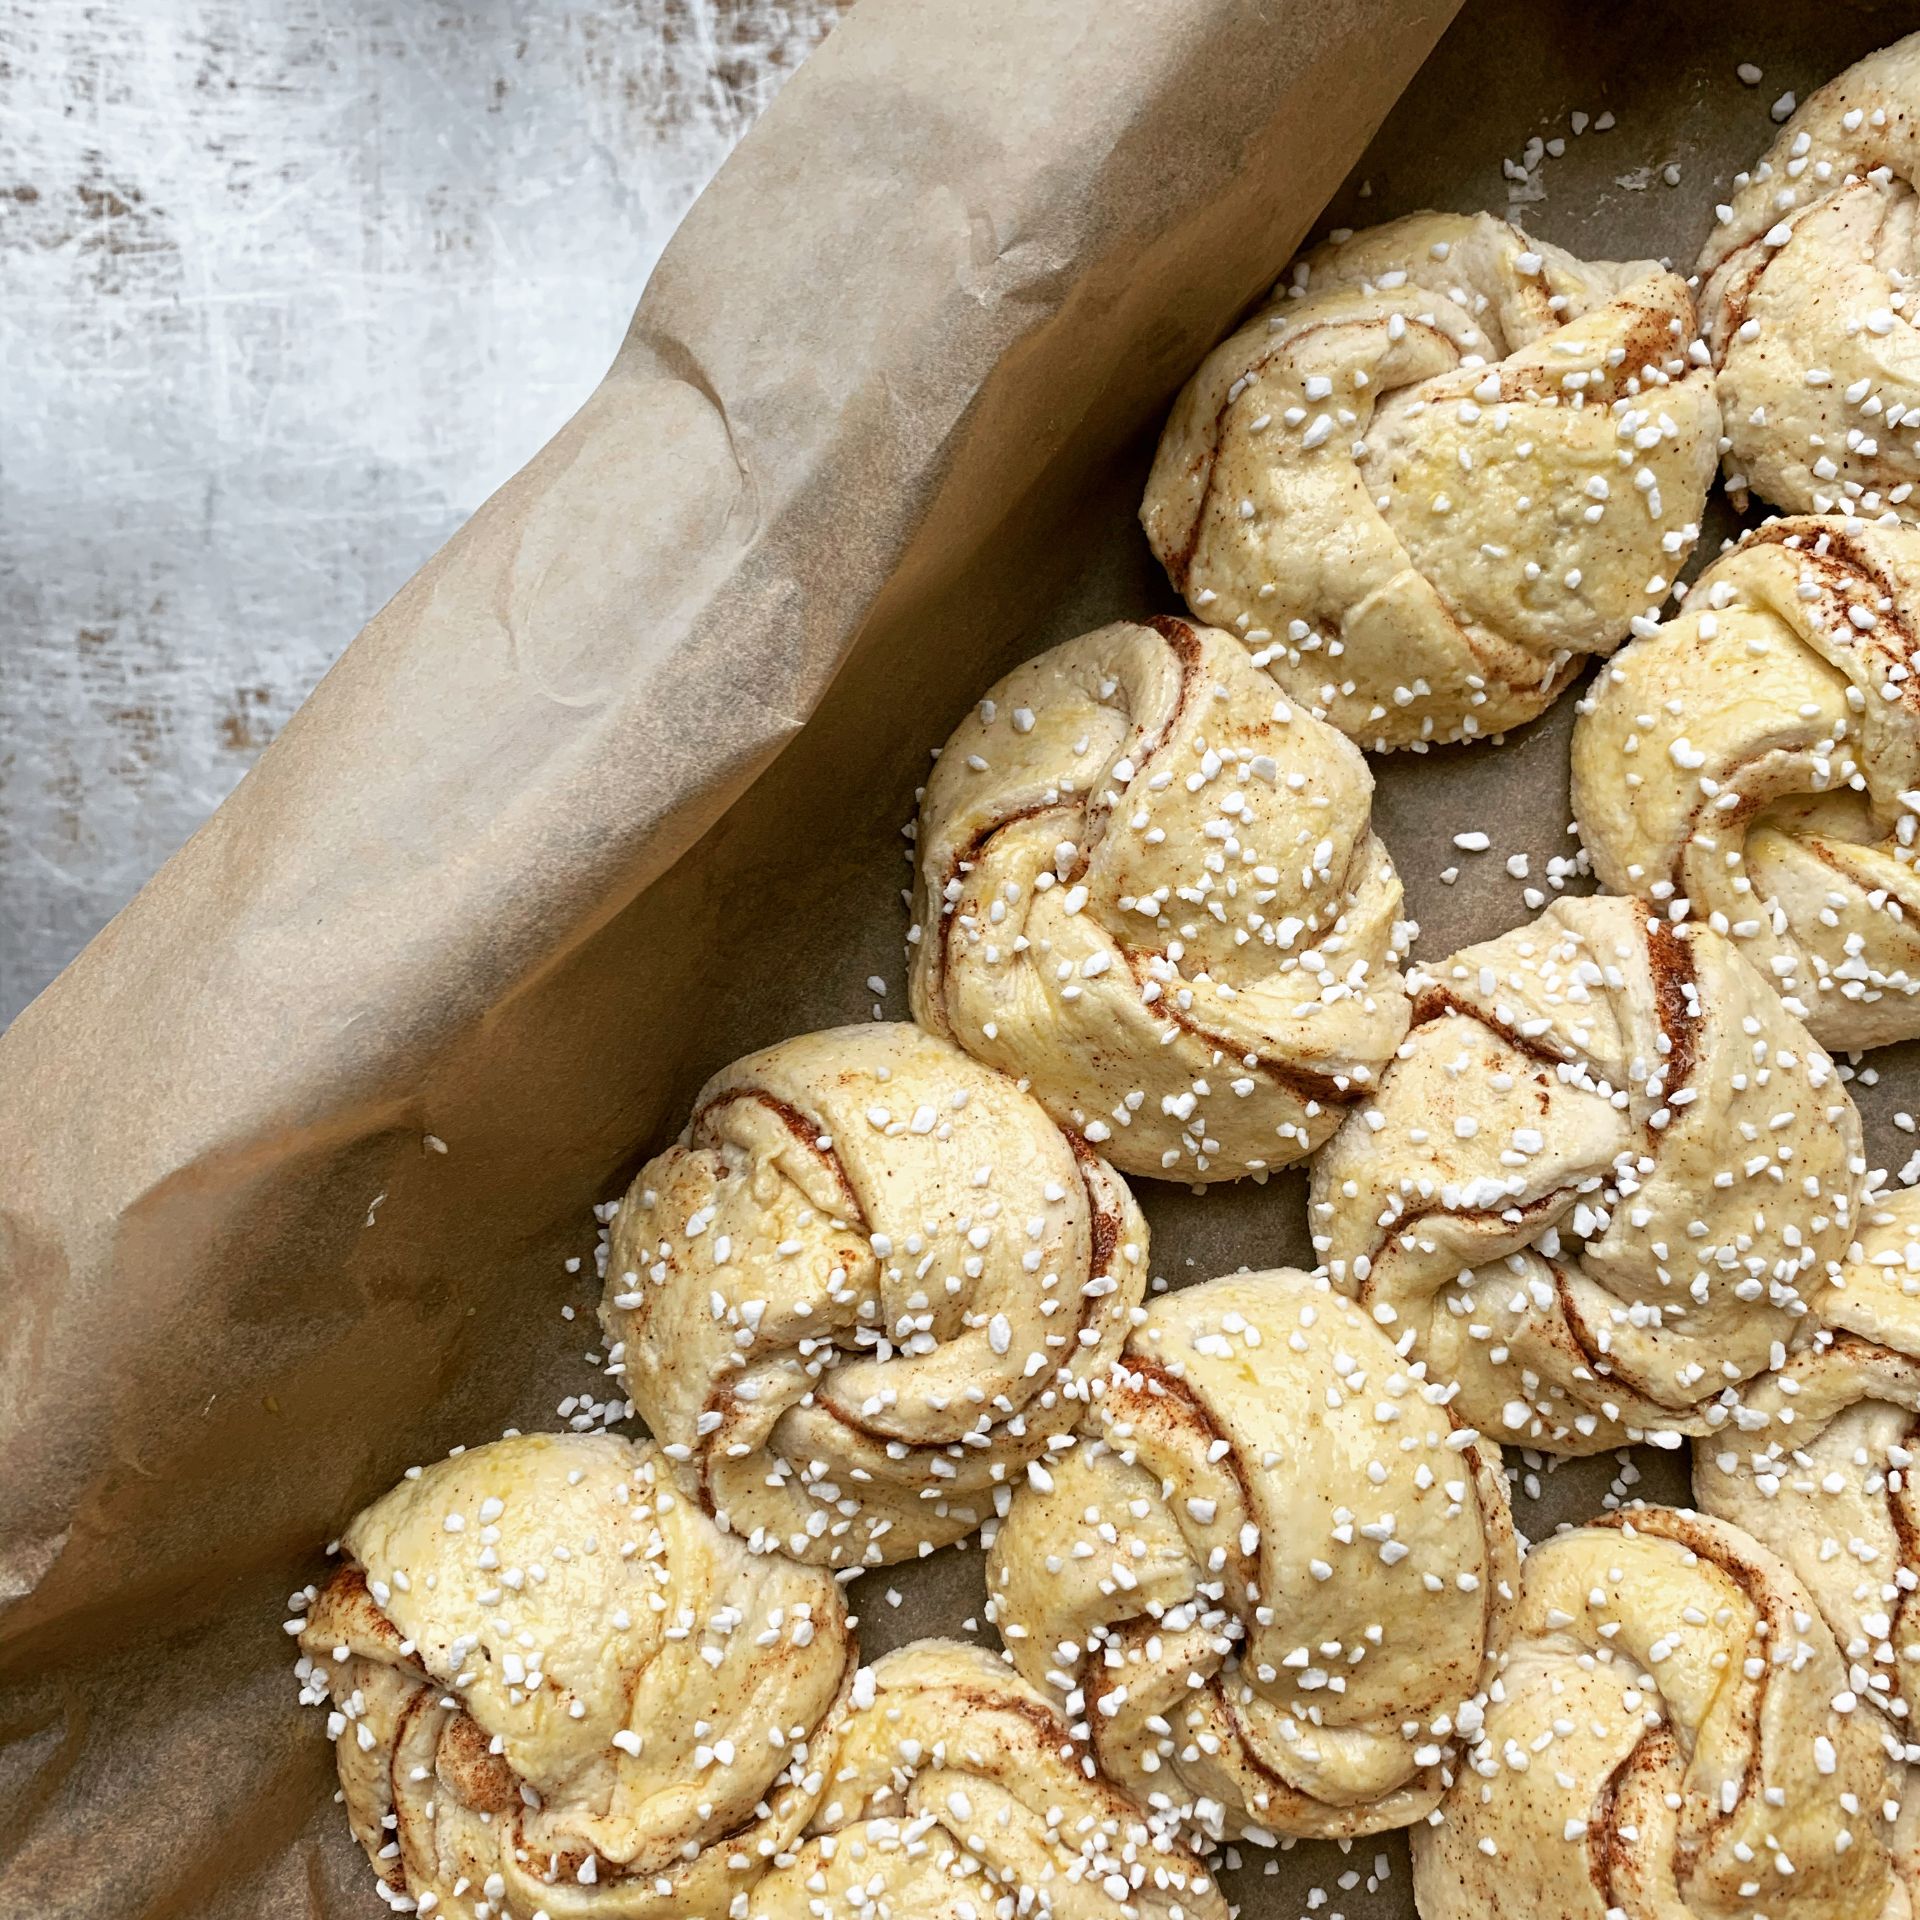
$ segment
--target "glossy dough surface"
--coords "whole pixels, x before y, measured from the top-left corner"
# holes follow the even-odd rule
[[[725,1920],[735,1899],[798,1834],[819,1797],[807,1746],[853,1683],[857,1659],[840,1590],[826,1572],[747,1551],[679,1492],[655,1448],[604,1435],[520,1435],[437,1462],[364,1509],[343,1534],[345,1562],[317,1597],[300,1640],[313,1688],[329,1690],[340,1778],[352,1827],[388,1890],[452,1920],[494,1920],[544,1909],[556,1920]]]
[[[992,1494],[1077,1418],[1084,1385],[1116,1355],[1146,1282],[1147,1227],[1123,1181],[1010,1080],[915,1026],[874,1023],[801,1036],[736,1061],[702,1089],[684,1137],[640,1171],[614,1220],[601,1318],[637,1410],[705,1504],[754,1547],[837,1567],[887,1564],[963,1537],[992,1512]]]
[[[1839,1050],[1879,1045],[1920,1035],[1920,875],[1915,874],[1916,809],[1920,809],[1920,680],[1913,671],[1920,634],[1920,529],[1814,517],[1770,520],[1700,574],[1679,613],[1622,651],[1599,677],[1573,736],[1573,811],[1601,882],[1611,890],[1653,900],[1663,915],[1684,899],[1692,916],[1731,936],[1824,1045]]]
[[[1915,340],[1916,184],[1920,179],[1920,35],[1911,35],[1857,63],[1804,101],[1734,195],[1700,255],[1702,321],[1717,367],[1726,434],[1728,483],[1789,512],[1920,518],[1912,489],[1920,470],[1920,344]]]
[[[993,1615],[1021,1673],[1064,1704],[1106,1773],[1131,1794],[1216,1836],[1351,1836],[1411,1823],[1434,1805],[1448,1741],[1477,1724],[1477,1696],[1517,1577],[1517,1550],[1497,1448],[1457,1430],[1436,1390],[1349,1301],[1297,1271],[1225,1277],[1154,1300],[1069,1448],[1051,1455],[1014,1499],[989,1553],[988,1588]]]
[[[1743,1384],[1809,1331],[1805,1315],[1838,1274],[1853,1232],[1864,1163],[1859,1117],[1831,1062],[1729,941],[1696,924],[1670,925],[1628,899],[1562,899],[1533,923],[1452,956],[1421,987],[1411,1036],[1369,1109],[1353,1117],[1313,1166],[1314,1239],[1334,1282],[1395,1331],[1410,1331],[1433,1376],[1458,1382],[1457,1412],[1491,1433],[1567,1454],[1718,1430]]]
[[[1313,1149],[1362,1094],[1405,1030],[1401,883],[1371,824],[1372,776],[1353,745],[1285,699],[1230,636],[1174,619],[1113,624],[1049,650],[1000,681],[950,739],[925,787],[918,832],[911,989],[915,1019],[1031,1085],[1037,1099],[1126,1171],[1210,1182],[1291,1163]]]
[[[1174,404],[1140,515],[1156,554],[1199,617],[1236,632],[1292,697],[1370,749],[1487,736],[1541,713],[1592,653],[1606,654],[1662,602],[1692,545],[1717,458],[1718,411],[1684,282],[1650,262],[1584,262],[1491,216],[1420,213],[1312,250],[1274,291],[1271,304],[1212,352]]]

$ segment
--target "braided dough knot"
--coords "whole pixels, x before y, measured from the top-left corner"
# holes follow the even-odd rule
[[[1128,1171],[1217,1181],[1288,1164],[1314,1149],[1366,1088],[1405,1030],[1400,882],[1370,823],[1372,776],[1352,744],[1283,699],[1230,636],[1170,618],[1112,625],[1051,649],[1001,680],[947,744],[927,785],[919,818],[911,988],[916,1019],[1029,1085],[1049,1110]]]
[[[1916,185],[1920,183],[1920,35],[1910,35],[1860,61],[1804,101],[1733,196],[1700,255],[1703,324],[1717,370],[1726,431],[1728,485],[1739,496],[1749,487],[1785,511],[1920,519],[1912,488],[1920,473],[1920,343],[1915,337]]]
[[[1559,1535],[1529,1551],[1508,1655],[1476,1747],[1442,1805],[1440,1822],[1414,1834],[1415,1899],[1425,1920],[1601,1920],[1610,1913],[1646,1920],[1719,1920],[1765,1913],[1772,1920],[1890,1920],[1909,1911],[1893,1872],[1883,1811],[1897,1783],[1876,1714],[1845,1711],[1846,1667],[1804,1589],[1781,1562],[1736,1528],[1689,1512],[1641,1508]]]
[[[826,1572],[747,1552],[682,1496],[655,1448],[605,1435],[520,1435],[437,1462],[372,1504],[343,1533],[344,1564],[317,1596],[300,1638],[309,1698],[332,1697],[336,1756],[351,1826],[387,1888],[453,1920],[487,1920],[544,1909],[557,1920],[718,1920],[799,1832],[819,1796],[807,1768],[808,1744],[852,1686],[857,1660],[840,1590]]]
[[[1412,1032],[1369,1109],[1351,1119],[1314,1165],[1310,1195],[1315,1239],[1333,1282],[1391,1330],[1408,1330],[1434,1376],[1458,1382],[1457,1412],[1476,1425],[1556,1452],[1585,1453],[1643,1438],[1667,1446],[1724,1424],[1739,1389],[1807,1332],[1807,1308],[1839,1273],[1852,1233],[1864,1164],[1859,1117],[1831,1062],[1730,942],[1698,925],[1653,921],[1637,902],[1596,897],[1562,900],[1530,925],[1456,954],[1420,986]]]
[[[1600,678],[1573,739],[1573,807],[1598,875],[1610,889],[1666,903],[1680,898],[1764,972],[1823,1045],[1852,1050],[1920,1035],[1920,878],[1914,871],[1920,788],[1920,530],[1817,517],[1769,521],[1701,574],[1677,615],[1623,651]]]
[[[1517,1555],[1498,1450],[1453,1426],[1440,1388],[1408,1364],[1350,1302],[1297,1271],[1222,1278],[1154,1301],[1069,1447],[1030,1471],[989,1551],[989,1604],[1018,1669],[1064,1701],[1106,1775],[1154,1809],[1169,1811],[1212,1837],[1349,1836],[1411,1823],[1436,1803],[1448,1740],[1477,1723],[1479,1691],[1517,1575]]]
[[[858,1675],[852,1700],[820,1752],[826,1794],[793,1858],[757,1885],[747,1908],[752,1920],[862,1920],[873,1914],[933,1920],[1028,1912],[1073,1920],[1226,1920],[1228,1904],[1206,1867],[1182,1845],[1171,1821],[1152,1818],[1091,1770],[1084,1748],[1045,1698],[982,1647],[929,1639],[895,1650]]]
[[[1710,372],[1690,357],[1696,319],[1684,282],[1652,263],[1583,262],[1492,217],[1421,213],[1314,249],[1274,291],[1270,306],[1212,351],[1174,405],[1150,477],[1140,517],[1169,578],[1201,617],[1238,633],[1291,696],[1365,746],[1386,749],[1493,734],[1542,712],[1591,654],[1608,652],[1661,601],[1691,547],[1717,459],[1719,420]]]
[[[831,1566],[886,1565],[961,1538],[991,1514],[994,1494],[1077,1417],[1085,1386],[1117,1353],[1146,1282],[1146,1225],[1120,1177],[1009,1080],[912,1025],[865,1025],[800,1036],[735,1062],[702,1089],[683,1139],[642,1169],[613,1220],[602,1319],[635,1406],[709,1511],[756,1547]]]
[[[1747,1385],[1728,1428],[1694,1445],[1694,1495],[1704,1510],[1743,1528],[1789,1565],[1812,1594],[1848,1662],[1851,1690],[1887,1711],[1912,1743],[1911,1676],[1920,1654],[1920,1492],[1912,1470],[1920,1459],[1920,1188],[1867,1197],[1857,1251],[1838,1287],[1821,1300],[1822,1331],[1778,1370]]]

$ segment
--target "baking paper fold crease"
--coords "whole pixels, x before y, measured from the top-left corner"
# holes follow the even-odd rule
[[[1212,341],[1270,281],[1449,19],[1452,0],[859,1],[700,197],[654,272],[612,371],[584,407],[374,618],[229,801],[0,1041],[0,1911],[51,1917],[379,1913],[332,1796],[326,1742],[294,1705],[284,1598],[322,1570],[316,1548],[407,1465],[514,1425],[556,1425],[555,1401],[591,1382],[585,1326],[560,1320],[564,1257],[592,1249],[590,1206],[676,1129],[701,1078],[748,1047],[864,1012],[862,976],[899,973],[896,835],[926,750],[1029,639],[1087,513],[1130,514],[1106,479]]]

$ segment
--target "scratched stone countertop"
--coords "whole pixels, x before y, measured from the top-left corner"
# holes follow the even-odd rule
[[[0,15],[0,807],[0,1025],[26,1003],[219,803],[366,619],[583,400],[610,360],[647,272],[694,194],[833,18],[839,0],[13,0]]]

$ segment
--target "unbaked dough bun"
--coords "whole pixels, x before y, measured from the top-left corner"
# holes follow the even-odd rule
[[[1592,655],[1608,653],[1659,606],[1691,549],[1717,460],[1718,409],[1686,284],[1653,262],[1585,262],[1489,215],[1422,213],[1319,246],[1298,261],[1262,311],[1212,351],[1176,402],[1150,475],[1141,516],[1154,551],[1198,617],[1236,632],[1291,698],[1372,750],[1483,737],[1537,716]]]
[[[1134,1797],[1217,1838],[1352,1837],[1414,1822],[1437,1802],[1450,1743],[1478,1727],[1479,1699],[1517,1581],[1517,1549],[1498,1449],[1453,1419],[1445,1390],[1324,1281],[1285,1270],[1225,1277],[1154,1300],[1068,1446],[1033,1464],[989,1550],[989,1606],[1019,1670],[1062,1705],[1106,1773]]]
[[[1036,1098],[1125,1172],[1210,1182],[1285,1166],[1311,1152],[1367,1090],[1405,1031],[1407,1008],[1399,968],[1407,937],[1399,878],[1371,823],[1372,778],[1359,751],[1282,695],[1229,635],[1165,617],[1110,625],[1048,650],[999,681],[949,739],[924,790],[918,827],[910,983],[915,1018],[1030,1086]]]
[[[1857,63],[1802,102],[1752,173],[1740,176],[1700,257],[1702,318],[1720,381],[1728,485],[1738,496],[1749,489],[1784,511],[1920,519],[1912,489],[1920,473],[1920,343],[1916,343],[1915,183],[1920,183],[1920,35],[1910,35]]]
[[[308,1698],[331,1698],[330,1722],[348,1819],[388,1893],[441,1920],[522,1920],[543,1909],[555,1920],[719,1920],[799,1834],[822,1792],[809,1745],[852,1687],[858,1661],[841,1592],[829,1574],[730,1540],[678,1488],[656,1448],[610,1435],[520,1435],[463,1452],[410,1475],[353,1519],[341,1538],[342,1564],[315,1598],[300,1636]]]
[[[1885,1750],[1883,1720],[1849,1702],[1846,1665],[1806,1591],[1785,1565],[1739,1529],[1695,1513],[1640,1508],[1555,1536],[1529,1551],[1509,1649],[1477,1743],[1441,1807],[1439,1820],[1413,1834],[1414,1894],[1422,1920],[1808,1920],[1904,1920],[1909,1908],[1890,1853],[1890,1804],[1904,1784]]]
[[[1333,1282],[1458,1390],[1454,1411],[1499,1438],[1569,1455],[1720,1430],[1745,1384],[1805,1338],[1848,1253],[1865,1169],[1859,1116],[1833,1064],[1731,942],[1697,923],[1671,924],[1633,900],[1598,896],[1558,901],[1533,923],[1455,954],[1419,981],[1413,1029],[1372,1103],[1351,1118],[1313,1165],[1310,1206],[1315,1242]]]
[[[985,1920],[1002,1915],[1068,1920],[1227,1920],[1228,1906],[1209,1869],[1185,1846],[1168,1818],[1152,1819],[1091,1769],[1085,1747],[1047,1699],[983,1647],[927,1639],[898,1649],[857,1675],[853,1700],[819,1750],[825,1794],[801,1844],[748,1897],[748,1920]]]
[[[1703,1509],[1743,1528],[1791,1567],[1819,1604],[1849,1666],[1849,1690],[1887,1711],[1906,1742],[1920,1741],[1909,1710],[1920,1647],[1920,1458],[1920,1187],[1866,1198],[1857,1256],[1821,1303],[1822,1329],[1813,1341],[1743,1390],[1734,1420],[1719,1435],[1694,1442],[1694,1496]]]
[[[1623,650],[1599,675],[1573,735],[1573,812],[1602,884],[1652,901],[1662,915],[1686,912],[1731,937],[1826,1047],[1852,1050],[1920,1036],[1920,875],[1915,872],[1916,813],[1920,813],[1920,682],[1913,665],[1920,634],[1920,529],[1809,516],[1768,521],[1704,571],[1674,617]]]
[[[1147,1226],[1122,1179],[1011,1080],[913,1025],[868,1023],[793,1038],[734,1062],[703,1087],[681,1139],[641,1169],[613,1219],[602,1311],[612,1365],[639,1413],[707,1510],[754,1547],[834,1567],[880,1566],[921,1555],[973,1532],[1052,1436],[1075,1424],[1087,1385],[1117,1354],[1147,1279]]]

